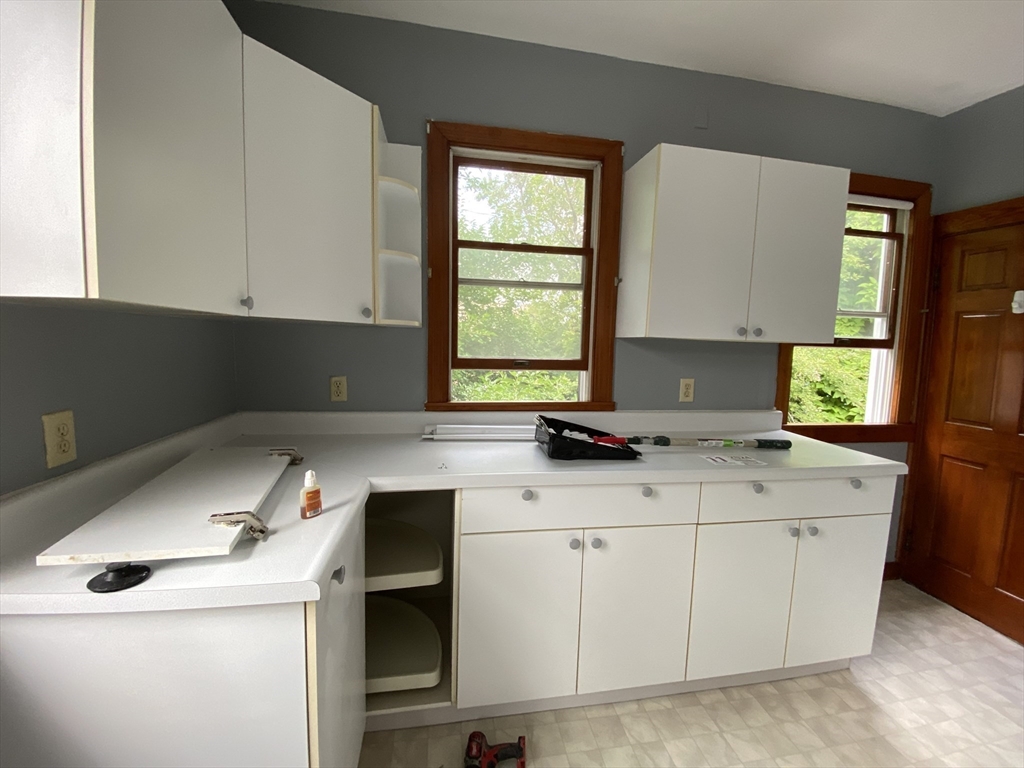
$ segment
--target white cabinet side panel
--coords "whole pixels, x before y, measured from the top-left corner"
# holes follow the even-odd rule
[[[85,297],[85,283],[82,217],[80,102],[82,0],[5,0],[0,3],[0,203],[0,296]]]
[[[372,203],[373,191],[372,104],[262,44],[248,37],[244,38],[246,185],[249,291],[255,301],[251,316],[368,323],[374,322],[361,313],[373,307],[373,276]]]
[[[348,529],[340,538],[341,545],[329,565],[331,576],[321,585],[322,597],[316,604],[317,709],[317,730],[319,738],[319,764],[327,768],[334,766],[353,766],[358,765],[365,723],[365,567],[364,563],[365,519],[363,514],[352,515]],[[338,572],[344,566],[344,576]]]
[[[241,33],[222,3],[123,0],[95,4],[94,112],[95,207],[99,298],[228,314],[245,314],[238,301],[246,295],[244,176],[242,124]]]
[[[663,145],[655,227],[648,336],[735,341],[745,338],[738,332],[746,323],[758,198],[759,157],[691,147]]]
[[[856,517],[830,518],[803,521],[797,560],[786,662],[787,667],[870,654],[872,648],[890,523],[890,514]],[[815,536],[808,535],[811,527],[818,529]]]
[[[128,613],[5,616],[0,625],[0,762],[6,766],[305,766],[308,753],[303,603],[253,607]]]
[[[698,525],[691,616],[687,679],[692,680],[778,668],[783,666],[797,543],[788,530],[798,525],[797,521],[705,525]]]
[[[839,284],[849,180],[849,170],[769,158],[762,158],[748,324],[749,331],[762,328],[762,336],[747,335],[749,339],[765,342],[830,343],[833,339]]]
[[[578,693],[589,693],[681,681],[685,679],[686,653],[696,525],[635,528],[586,529],[584,539],[584,571],[581,606]],[[600,547],[594,548],[595,539],[600,539]]]
[[[462,535],[460,545],[457,706],[462,708],[573,695],[576,691],[576,682],[582,559],[582,549],[570,549],[571,538],[582,540],[583,530],[550,531]]]
[[[654,223],[660,147],[655,147],[623,175],[622,226],[619,271],[621,282],[618,287],[616,336],[621,337],[642,337],[647,335],[647,322]]]

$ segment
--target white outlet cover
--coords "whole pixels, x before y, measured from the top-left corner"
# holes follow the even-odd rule
[[[330,402],[342,402],[347,401],[347,376],[335,376],[330,378]]]
[[[680,378],[679,402],[693,402],[694,398],[694,378]]]
[[[42,415],[46,463],[46,468],[54,468],[73,461],[77,459],[77,450],[73,411],[67,410]]]

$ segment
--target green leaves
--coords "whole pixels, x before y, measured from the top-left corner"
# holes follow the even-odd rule
[[[871,350],[828,347],[794,347],[789,409],[789,422],[794,423],[859,423],[864,421],[867,401],[867,389],[871,355]]]

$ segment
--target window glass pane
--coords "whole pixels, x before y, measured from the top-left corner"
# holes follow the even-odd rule
[[[459,166],[457,179],[458,213],[458,235],[459,239],[565,247],[583,247],[585,215],[585,181],[582,177],[520,172],[470,166]]]
[[[574,359],[581,357],[582,320],[582,291],[471,285],[460,285],[458,289],[458,356],[467,358]]]
[[[462,369],[451,371],[451,397],[454,402],[519,401],[579,401],[579,371],[518,370],[470,370]]]
[[[794,347],[788,419],[790,423],[863,423],[865,418],[871,350],[827,347]]]
[[[890,278],[889,274],[892,264],[893,241],[875,238],[848,235],[844,239],[838,306],[839,310],[853,311],[888,312]]]
[[[885,232],[891,231],[891,215],[885,212],[867,211],[847,209],[846,228]]]
[[[888,323],[887,318],[870,318],[839,316],[836,320],[834,338],[865,339],[887,339],[887,329]]]
[[[513,281],[573,283],[582,285],[583,273],[583,257],[557,254],[539,254],[489,250],[459,249],[458,266],[459,278],[487,279]]]

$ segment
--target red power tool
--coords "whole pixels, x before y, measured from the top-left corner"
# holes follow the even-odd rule
[[[526,736],[520,736],[517,742],[489,745],[484,734],[478,730],[470,734],[467,745],[465,757],[465,768],[495,768],[500,761],[516,759],[516,768],[525,768],[526,762]]]

